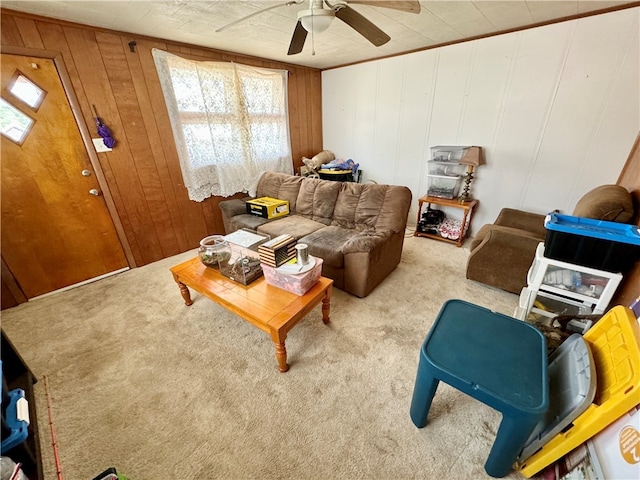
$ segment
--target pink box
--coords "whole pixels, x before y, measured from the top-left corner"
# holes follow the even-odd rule
[[[270,284],[295,294],[302,296],[317,283],[320,278],[322,270],[323,259],[318,257],[314,257],[316,262],[313,268],[304,273],[295,275],[280,273],[274,268],[263,263],[261,263],[266,282]]]

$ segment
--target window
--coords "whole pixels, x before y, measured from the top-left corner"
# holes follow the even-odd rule
[[[36,85],[19,71],[18,70],[10,83],[9,91],[16,97],[21,100],[34,110],[37,110],[42,102],[46,94],[46,92]]]
[[[185,59],[153,48],[153,54],[171,121],[185,184],[192,200],[201,201],[212,195],[229,196],[239,192],[253,194],[261,173],[265,171],[277,171],[293,173],[287,106],[287,72],[221,62],[200,62]]]
[[[4,98],[0,98],[0,132],[5,136],[17,144],[21,146],[34,123],[33,119],[26,115],[9,103]]]
[[[4,98],[0,98],[0,134],[6,137],[17,144],[22,145],[34,124],[35,120],[20,110],[14,105],[17,105],[24,109],[25,105],[35,112],[38,109],[47,93],[39,87],[18,70],[16,70],[9,82],[7,90],[9,94]]]

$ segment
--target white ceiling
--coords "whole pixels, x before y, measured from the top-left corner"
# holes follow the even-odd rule
[[[505,1],[483,0],[450,0],[442,1],[420,0],[421,13],[415,14],[384,8],[362,5],[350,5],[356,10],[388,34],[392,40],[377,48],[336,17],[327,31],[316,35],[313,42],[309,34],[301,54],[288,56],[287,52],[299,10],[309,8],[306,0],[300,5],[285,6],[286,0],[211,0],[207,1],[185,0],[49,0],[43,1],[21,0],[1,0],[1,7],[130,33],[155,37],[322,69],[392,55],[459,40],[624,5],[637,5],[639,2],[607,0],[511,0]],[[260,14],[222,32],[215,32],[218,28],[259,10],[277,4],[282,6]]]

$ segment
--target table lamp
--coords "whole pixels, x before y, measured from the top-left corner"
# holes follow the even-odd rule
[[[459,163],[468,166],[466,173],[464,175],[464,184],[462,193],[459,195],[458,200],[461,203],[471,200],[469,193],[475,167],[485,164],[482,148],[477,146],[472,146],[465,150],[465,153]]]

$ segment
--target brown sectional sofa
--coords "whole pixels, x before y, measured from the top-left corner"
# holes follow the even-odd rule
[[[359,297],[365,297],[385,278],[394,270],[400,261],[408,214],[412,199],[411,190],[402,186],[330,181],[271,172],[263,174],[258,184],[256,197],[270,197],[289,201],[290,212],[288,216],[270,220],[246,213],[245,201],[249,198],[221,201],[220,205],[226,233],[230,233],[241,228],[249,228],[274,237],[287,232],[300,242],[308,244],[310,254],[323,259],[323,275],[334,280],[334,286]]]

